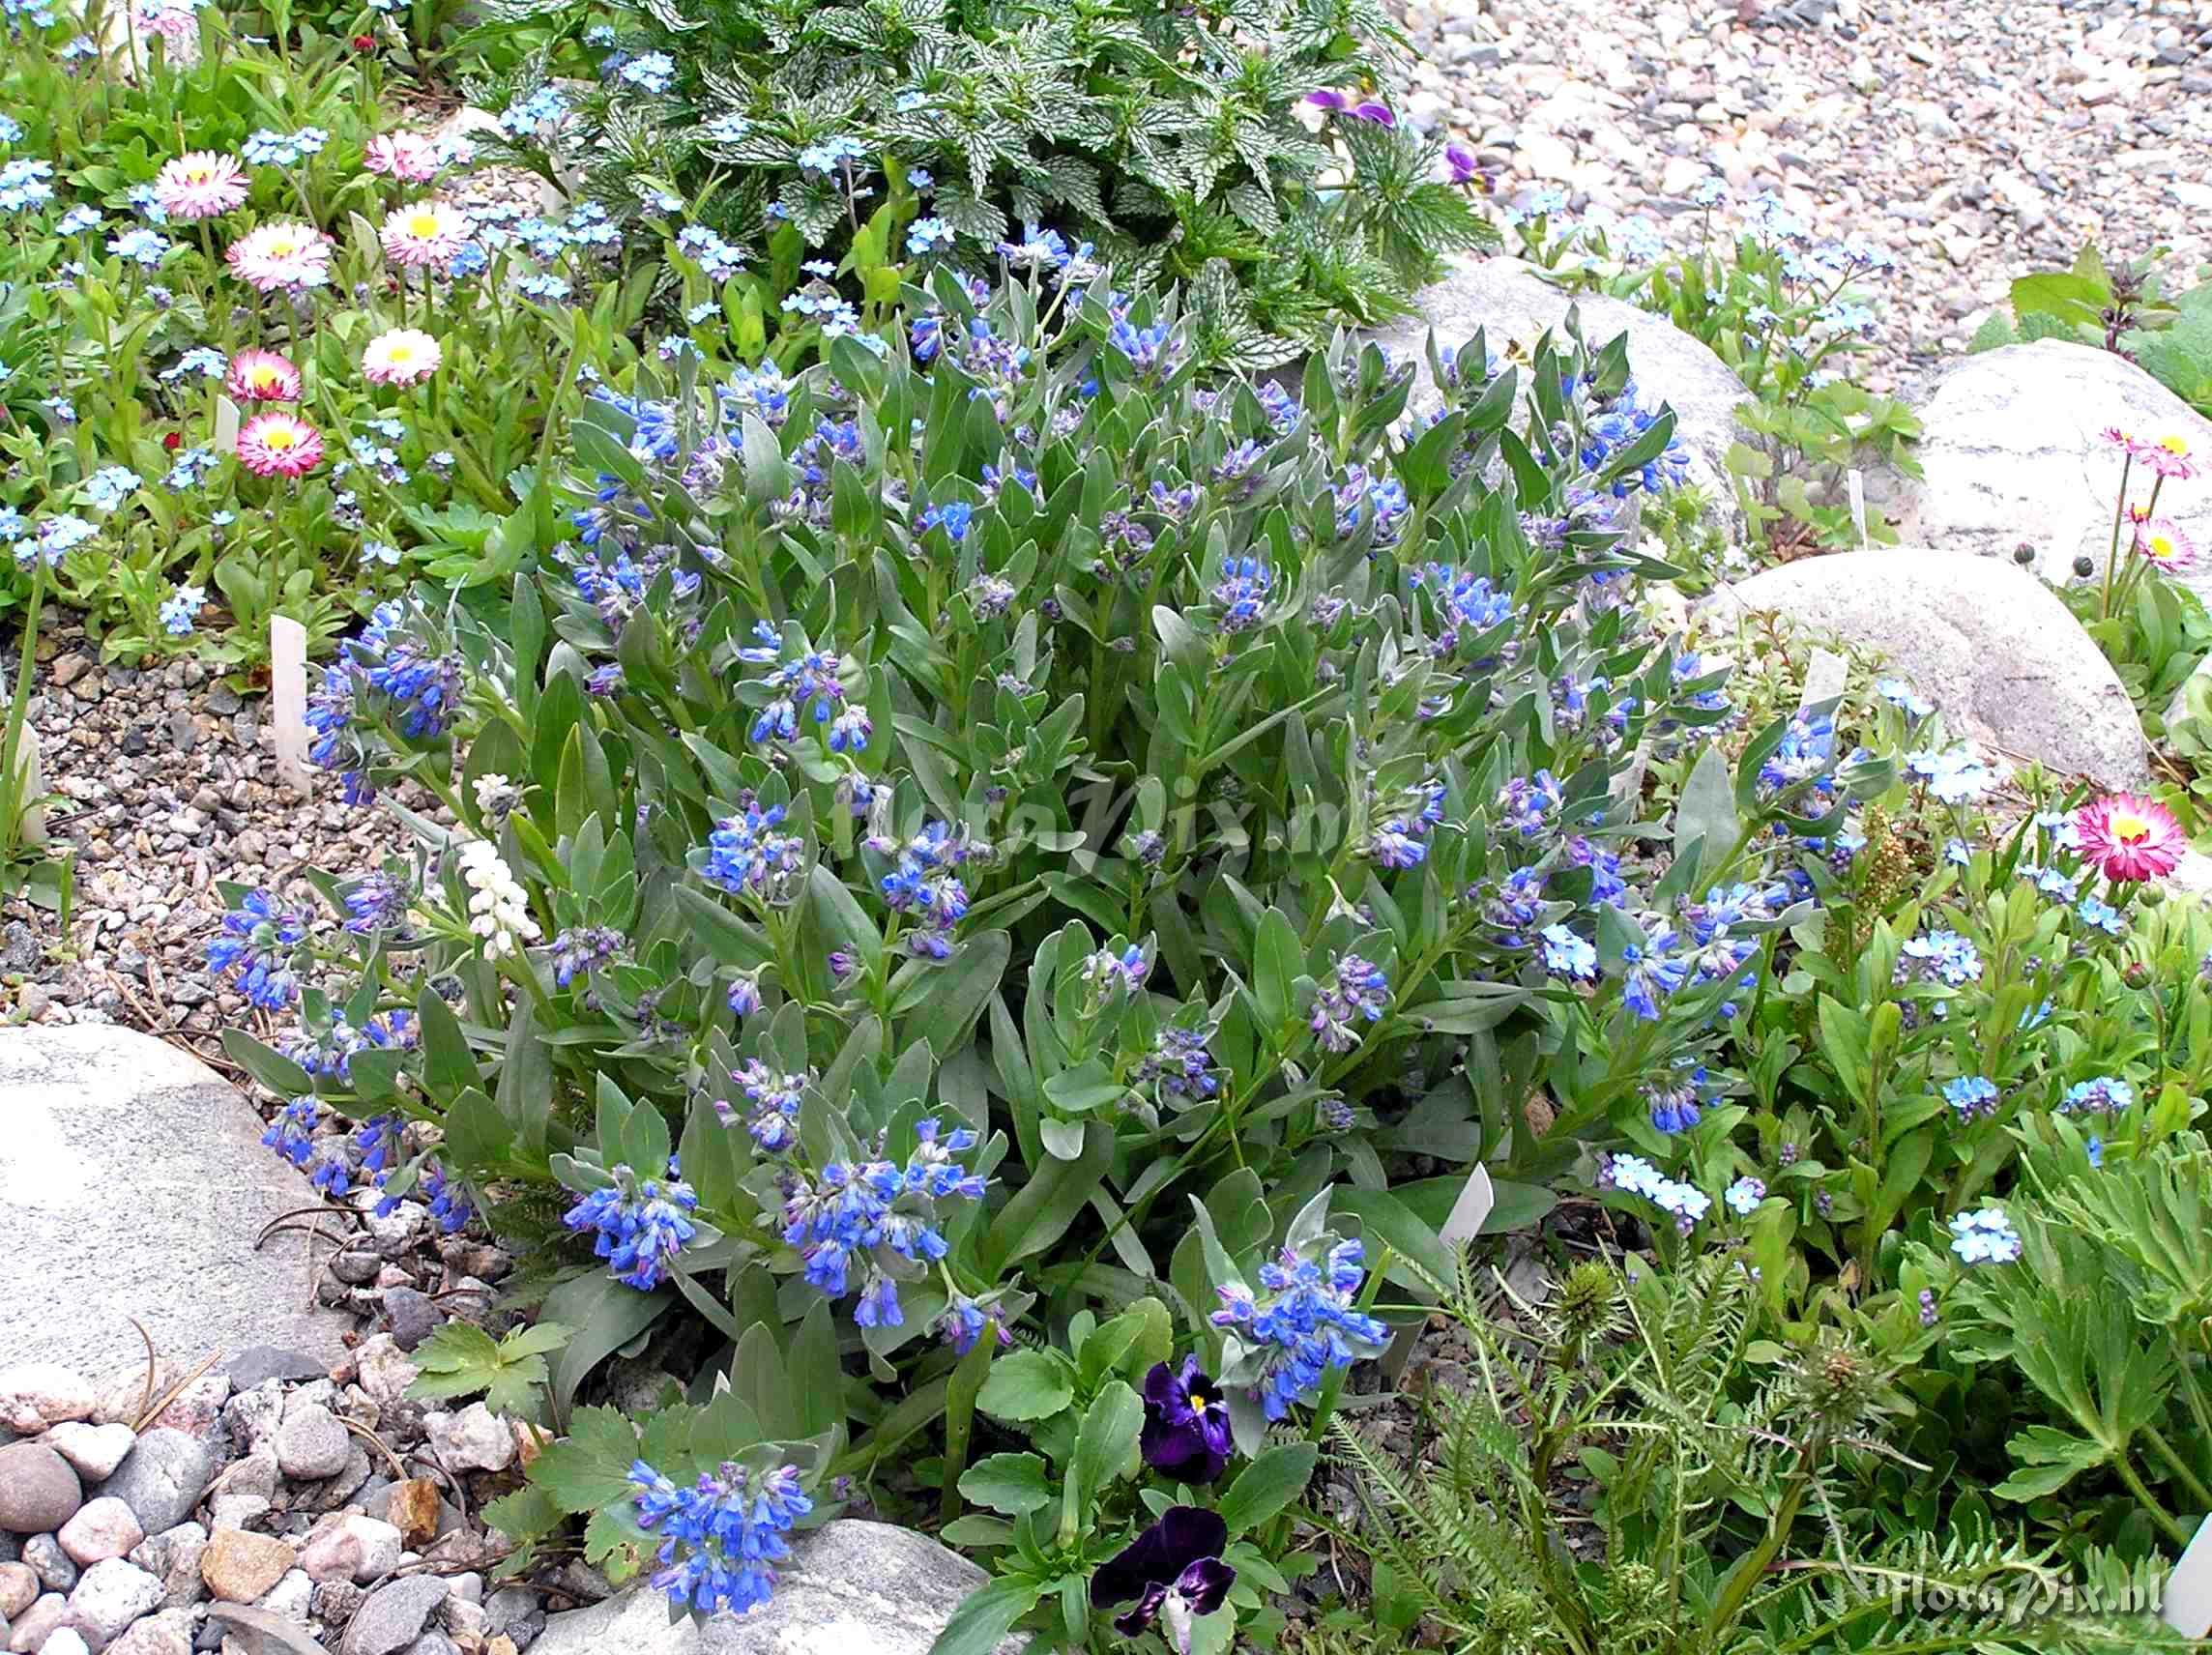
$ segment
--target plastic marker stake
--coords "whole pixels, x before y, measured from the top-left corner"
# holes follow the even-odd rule
[[[1495,1205],[1495,1190],[1486,1168],[1478,1164],[1468,1179],[1440,1234],[1446,1245],[1457,1246],[1474,1238]],[[1409,1367],[1423,1327],[1417,1324],[1400,1329],[1381,1361],[1386,1382],[1395,1388]]]
[[[305,717],[306,695],[306,668],[307,642],[306,629],[299,622],[277,615],[271,622],[273,732],[279,774],[303,798],[311,794],[312,780],[306,761],[308,735]]]
[[[241,422],[240,409],[228,396],[218,396],[215,444],[218,452],[235,452]]]
[[[1475,1238],[1495,1204],[1495,1190],[1486,1167],[1478,1164],[1468,1179],[1440,1234],[1447,1244],[1456,1246]]]
[[[2169,1628],[2190,1639],[2202,1639],[2212,1632],[2212,1517],[2207,1517],[2197,1529],[2169,1577],[2161,1617]]]
[[[1870,545],[1862,474],[1855,468],[1848,473],[1848,488],[1850,516],[1862,550],[1869,549]]]

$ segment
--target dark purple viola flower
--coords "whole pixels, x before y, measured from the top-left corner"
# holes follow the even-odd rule
[[[1179,1373],[1162,1361],[1150,1371],[1144,1388],[1146,1418],[1140,1439],[1144,1463],[1164,1474],[1194,1485],[1214,1482],[1226,1467],[1231,1452],[1231,1425],[1225,1401],[1194,1355],[1185,1358]]]
[[[1350,107],[1349,101],[1344,94],[1330,90],[1319,90],[1307,95],[1304,101],[1309,106],[1329,111],[1342,111]]]
[[[1350,113],[1356,118],[1388,128],[1394,128],[1397,122],[1394,113],[1385,103],[1367,100],[1351,108]]]
[[[1226,1523],[1217,1513],[1198,1507],[1175,1506],[1092,1575],[1091,1597],[1093,1604],[1110,1605],[1136,1599],[1134,1607],[1114,1618],[1117,1631],[1134,1638],[1164,1617],[1172,1648],[1188,1649],[1190,1620],[1219,1610],[1237,1574],[1219,1555],[1228,1539]]]
[[[1452,172],[1454,183],[1464,184],[1476,177],[1479,171],[1477,160],[1473,153],[1464,145],[1457,142],[1446,143],[1444,151],[1444,158]]]

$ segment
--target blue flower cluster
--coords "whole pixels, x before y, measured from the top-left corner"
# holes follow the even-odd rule
[[[709,836],[708,855],[701,873],[709,882],[734,894],[749,894],[767,901],[777,901],[793,888],[803,870],[803,841],[797,835],[775,831],[786,816],[782,805],[764,808],[752,801],[739,814],[724,818]]]
[[[752,1106],[747,1118],[747,1128],[754,1140],[771,1154],[782,1154],[796,1143],[798,1122],[805,1088],[818,1077],[812,1068],[801,1074],[777,1073],[758,1059],[751,1059],[731,1073],[731,1079]],[[733,1123],[739,1112],[726,1100],[717,1100],[714,1107],[724,1125]]]
[[[969,907],[969,893],[955,871],[978,853],[964,833],[942,822],[930,822],[917,833],[896,847],[896,866],[880,881],[886,904],[894,912],[913,916],[924,927],[906,934],[913,952],[941,960],[950,957],[952,933]]]
[[[1313,1400],[1326,1373],[1382,1353],[1390,1335],[1384,1323],[1357,1309],[1355,1301],[1365,1276],[1363,1247],[1357,1239],[1335,1242],[1322,1258],[1288,1249],[1259,1270],[1265,1299],[1238,1283],[1216,1288],[1223,1307],[1210,1315],[1215,1327],[1234,1329],[1266,1350],[1257,1389],[1266,1418],[1282,1420],[1293,1405]]]
[[[208,944],[207,961],[211,973],[231,979],[255,1006],[276,1010],[289,1004],[298,994],[299,980],[293,966],[297,951],[306,941],[312,916],[306,910],[282,907],[265,892],[257,889],[247,893],[236,908],[224,913],[219,935]]]
[[[1406,808],[1385,816],[1371,829],[1365,853],[1380,865],[1402,870],[1420,864],[1427,856],[1429,831],[1441,823],[1446,791],[1442,781],[1432,781],[1415,790]]]
[[[1992,1205],[1976,1211],[1960,1214],[1949,1220],[1952,1251],[1966,1264],[2015,1262],[2022,1256],[2023,1239],[2009,1222],[2001,1207]]]
[[[1156,1084],[1162,1096],[1186,1103],[1202,1101],[1217,1094],[1220,1083],[1207,1042],[1210,1030],[1171,1027],[1158,1030],[1151,1050],[1141,1058],[1128,1078],[1137,1086]]]
[[[1649,1162],[1632,1154],[1613,1154],[1602,1162],[1597,1181],[1599,1189],[1618,1188],[1646,1198],[1674,1218],[1678,1233],[1686,1235],[1711,1209],[1711,1198],[1694,1185],[1668,1177]]]
[[[692,1488],[682,1490],[642,1459],[633,1463],[629,1474],[638,1524],[661,1539],[652,1583],[671,1600],[706,1615],[723,1611],[742,1614],[767,1601],[778,1580],[772,1565],[790,1555],[786,1535],[812,1509],[796,1467],[784,1464],[759,1474],[726,1462],[714,1475],[701,1474]]]
[[[1942,1095],[1962,1123],[1994,1116],[1999,1104],[1999,1091],[1993,1080],[1980,1075],[1962,1075],[1947,1081],[1941,1089]]]
[[[1358,955],[1347,953],[1336,956],[1331,980],[1319,988],[1308,1023],[1324,1050],[1337,1054],[1349,1052],[1362,1037],[1354,1025],[1360,1021],[1372,1024],[1380,1021],[1389,1002],[1390,989],[1385,972]]]
[[[888,1160],[828,1164],[814,1179],[795,1170],[788,1180],[782,1238],[802,1256],[804,1279],[827,1298],[836,1301],[847,1294],[856,1265],[865,1269],[854,1319],[860,1326],[903,1325],[903,1313],[891,1268],[925,1265],[945,1258],[949,1246],[937,1227],[938,1204],[952,1199],[978,1200],[986,1183],[953,1158],[975,1147],[977,1135],[964,1127],[943,1135],[940,1121],[933,1118],[917,1122],[917,1146],[903,1168]]]
[[[616,1279],[643,1292],[658,1287],[682,1249],[696,1234],[697,1228],[689,1216],[698,1201],[690,1186],[675,1178],[642,1177],[625,1163],[607,1170],[614,1182],[586,1194],[564,1216],[564,1224],[573,1232],[597,1232],[596,1256],[608,1261]]]

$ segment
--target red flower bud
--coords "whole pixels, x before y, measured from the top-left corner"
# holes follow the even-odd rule
[[[374,49],[375,42],[373,35],[364,33],[353,37],[351,44],[354,50],[358,53],[366,53]]]
[[[181,447],[181,435],[175,431],[165,433],[161,440],[164,448],[173,451]]]

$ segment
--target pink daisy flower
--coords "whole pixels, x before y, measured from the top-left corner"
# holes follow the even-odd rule
[[[2135,458],[2162,479],[2185,481],[2196,475],[2196,467],[2191,459],[2188,443],[2179,434],[2169,434],[2155,441],[2131,441],[2128,448]]]
[[[154,186],[155,204],[174,218],[195,220],[221,215],[245,203],[250,185],[239,163],[231,157],[201,150],[177,157],[163,164]]]
[[[281,354],[260,349],[246,349],[232,357],[225,382],[226,390],[237,399],[286,403],[299,401],[302,391],[302,378],[299,368]]]
[[[442,348],[434,337],[419,330],[394,328],[370,340],[364,357],[364,375],[374,385],[411,386],[428,378],[442,363]]]
[[[314,427],[286,410],[267,410],[245,422],[237,437],[237,453],[241,464],[255,475],[296,478],[313,469],[323,457],[324,442]]]
[[[2164,877],[2176,869],[2185,847],[2185,837],[2175,818],[2165,806],[2132,794],[2111,794],[2081,806],[2075,816],[2079,854],[2106,879],[2130,883]]]
[[[2169,518],[2159,518],[2136,523],[2133,541],[2137,553],[2155,568],[2170,574],[2183,572],[2193,567],[2197,561],[2197,547],[2189,536]]]
[[[328,281],[332,247],[329,238],[309,224],[297,221],[281,221],[260,226],[231,244],[224,254],[234,273],[260,293],[322,286]]]
[[[403,268],[443,268],[450,264],[473,232],[470,220],[456,209],[442,203],[417,203],[387,218],[379,236],[386,257],[394,265]]]
[[[445,163],[445,156],[436,141],[416,133],[398,132],[372,137],[365,149],[364,163],[368,171],[411,183],[424,183],[434,179]]]

